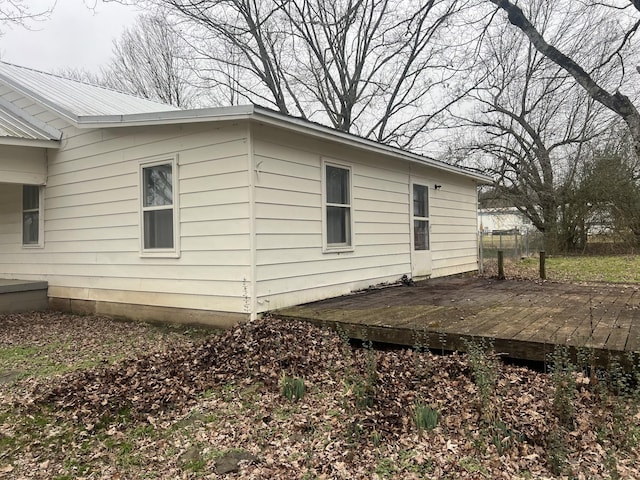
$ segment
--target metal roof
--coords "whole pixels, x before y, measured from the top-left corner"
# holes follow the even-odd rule
[[[178,110],[173,106],[137,97],[94,85],[27,68],[4,62],[0,62],[0,80],[5,82],[23,94],[50,108],[68,118],[75,121],[78,116],[92,116],[136,114]]]
[[[67,118],[80,128],[100,128],[242,120],[253,121],[333,141],[375,153],[390,155],[396,158],[433,167],[471,178],[480,183],[491,183],[491,178],[483,174],[348,133],[338,131],[326,126],[280,113],[263,107],[252,105],[184,110],[175,107],[73,80],[0,61],[0,79],[17,91]],[[23,135],[34,135],[34,141],[41,130],[49,134],[48,140],[59,139],[58,131],[41,122],[32,124],[31,132],[26,134],[28,125],[21,125],[18,118],[0,117],[0,138],[3,130]],[[8,108],[18,108],[0,99],[0,113]],[[32,121],[39,122],[31,116]]]
[[[15,105],[0,98],[0,144],[32,145],[37,146],[48,146],[52,142],[59,142],[62,133],[58,130],[35,118]]]

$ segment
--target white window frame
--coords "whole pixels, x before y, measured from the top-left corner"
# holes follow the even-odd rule
[[[336,161],[332,159],[326,159],[322,158],[322,229],[323,253],[330,253],[350,252],[355,250],[354,219],[353,196],[354,187],[353,186],[353,173],[351,165]],[[348,171],[349,190],[349,204],[345,206],[345,204],[331,204],[327,202],[327,180],[326,176],[327,166],[343,169]],[[349,209],[349,243],[328,243],[327,207],[338,206]]]
[[[138,201],[139,211],[140,241],[140,256],[152,258],[180,258],[180,233],[179,228],[180,224],[179,217],[179,177],[178,170],[179,164],[177,155],[164,157],[146,161],[140,162],[138,175],[139,181],[139,197]],[[145,234],[144,213],[147,211],[167,209],[166,205],[159,207],[144,207],[144,170],[149,167],[171,164],[172,172],[172,182],[173,238],[173,248],[145,248]]]
[[[44,190],[43,186],[39,185],[23,184],[21,191],[21,240],[22,248],[30,249],[44,248]],[[35,209],[27,210],[24,209],[24,196],[23,192],[25,186],[29,186],[38,188],[38,241],[35,243],[24,243],[24,213],[27,211],[35,211]]]

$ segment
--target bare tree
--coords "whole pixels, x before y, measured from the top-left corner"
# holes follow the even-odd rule
[[[27,26],[31,21],[39,21],[47,19],[52,12],[55,6],[55,1],[51,2],[50,6],[43,9],[34,10],[27,0],[0,0],[0,25],[4,26],[11,25]]]
[[[470,87],[452,88],[454,78],[468,67],[463,41],[452,33],[456,13],[467,6],[466,0],[431,0],[424,2],[413,0],[225,0],[194,1],[190,0],[147,0],[146,4],[167,8],[185,21],[182,26],[196,60],[198,74],[213,85],[224,86],[232,100],[264,104],[284,113],[325,122],[337,129],[405,147],[416,144],[416,138],[434,125],[434,121],[452,103],[461,98]]]
[[[577,86],[569,75],[539,52],[520,34],[504,26],[493,26],[486,33],[478,67],[486,70],[486,79],[470,96],[477,108],[473,114],[460,116],[461,125],[476,127],[478,133],[472,149],[489,162],[488,171],[496,180],[496,192],[526,215],[537,229],[544,232],[546,249],[551,250],[576,248],[584,238],[580,229],[586,203],[574,198],[576,184],[582,168],[583,147],[602,131],[604,108]],[[543,0],[529,2],[527,14],[538,21],[544,34],[563,44],[571,51],[578,48],[570,27],[570,17],[558,23],[555,5]]]
[[[634,144],[636,155],[640,156],[640,113],[629,97],[618,90],[624,82],[627,69],[634,73],[634,69],[625,68],[624,54],[640,27],[640,1],[634,0],[573,2],[590,17],[600,19],[602,24],[608,28],[614,28],[616,35],[604,39],[609,45],[610,50],[608,55],[602,58],[594,65],[587,65],[584,55],[581,61],[569,52],[563,52],[561,48],[546,40],[541,32],[540,27],[527,16],[520,7],[508,0],[489,0],[506,13],[509,22],[522,31],[537,50],[573,77],[578,84],[594,99],[621,117],[627,125]],[[597,38],[602,30],[582,31],[583,53],[594,44],[587,40]],[[609,90],[603,83],[603,75],[598,79],[596,75],[604,69],[608,69],[610,73],[613,64],[618,66],[615,78],[608,78]],[[575,16],[574,20],[577,24],[586,17]],[[606,22],[607,17],[614,17],[614,22]],[[571,6],[572,2],[562,2],[567,6]]]
[[[133,27],[125,29],[120,38],[114,41],[113,57],[109,64],[102,68],[100,75],[102,84],[117,90],[180,107],[190,107],[194,100],[194,90],[189,79],[191,72],[187,57],[187,46],[171,25],[164,14],[141,15]]]

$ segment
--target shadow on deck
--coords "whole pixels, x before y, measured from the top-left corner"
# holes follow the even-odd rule
[[[29,281],[10,279],[0,279],[0,313],[19,312],[25,311],[44,310],[48,309],[48,284],[44,281]]]
[[[395,286],[378,290],[373,290],[278,310],[274,314],[280,318],[304,320],[319,325],[342,329],[352,338],[409,346],[426,344],[430,349],[453,351],[465,351],[465,341],[476,338],[492,339],[495,351],[507,357],[535,361],[544,361],[557,345],[567,345],[574,355],[580,349],[585,348],[594,351],[600,363],[606,363],[613,354],[625,363],[625,352],[640,352],[640,286],[632,285],[591,284],[575,284],[510,280],[502,281],[472,277],[456,277],[426,280],[413,286]]]

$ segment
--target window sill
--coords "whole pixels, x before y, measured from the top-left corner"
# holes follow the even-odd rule
[[[144,251],[140,253],[140,258],[180,258],[181,255],[180,252],[172,251]]]
[[[355,251],[355,248],[352,246],[327,246],[323,249],[323,253],[329,254],[334,253],[346,253]]]
[[[43,249],[45,245],[41,244],[24,244],[20,246],[23,248],[21,249]]]

